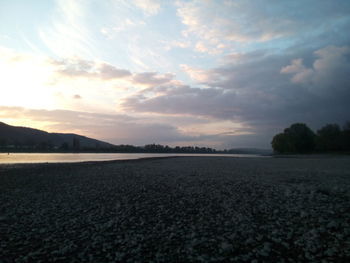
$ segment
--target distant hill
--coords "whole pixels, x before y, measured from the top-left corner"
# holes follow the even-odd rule
[[[14,148],[41,149],[61,149],[65,150],[72,149],[78,150],[79,149],[109,149],[115,146],[114,145],[98,140],[75,134],[65,133],[48,133],[48,132],[36,129],[24,127],[20,127],[8,125],[0,121],[0,147]]]

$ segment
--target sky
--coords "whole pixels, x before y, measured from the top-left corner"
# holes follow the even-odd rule
[[[118,144],[153,144],[210,146],[218,149],[246,147],[269,148],[273,136],[295,122],[303,122],[316,130],[328,123],[344,124],[350,118],[350,1],[346,0],[200,0],[196,1],[126,0],[38,0],[34,1],[18,0],[0,0],[0,121],[13,125],[31,127],[53,132],[72,132]]]

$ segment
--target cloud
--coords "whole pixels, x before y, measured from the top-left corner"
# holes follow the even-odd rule
[[[309,68],[304,65],[301,58],[292,60],[291,64],[286,66],[281,69],[281,74],[293,74],[291,81],[294,83],[307,85],[310,90],[316,93],[333,93],[340,90],[348,90],[348,85],[350,78],[349,74],[350,70],[350,61],[349,57],[350,51],[350,46],[344,46],[340,47],[334,46],[328,46],[314,52],[315,59],[311,67]]]
[[[281,69],[281,73],[288,74],[294,74],[294,76],[292,78],[292,82],[297,83],[309,83],[310,81],[310,79],[313,73],[313,69],[309,69],[304,66],[303,64],[303,60],[301,59],[293,59],[290,65],[286,66]]]
[[[0,106],[0,118],[6,120],[10,115],[13,121],[9,124],[22,125],[20,121],[24,119],[30,123],[41,123],[42,126],[37,128],[39,128],[53,132],[73,132],[94,138],[105,140],[112,143],[119,144],[133,143],[134,144],[158,143],[180,141],[189,141],[194,138],[180,133],[176,127],[170,125],[159,123],[145,123],[141,120],[127,115],[115,114],[103,114],[64,110],[40,110],[28,109],[20,107],[10,107]]]
[[[131,75],[130,71],[124,69],[120,69],[113,66],[109,64],[102,62],[98,62],[81,59],[77,57],[72,57],[74,58],[59,60],[61,61],[53,60],[49,60],[51,64],[58,67],[57,73],[63,76],[72,77],[87,77],[98,78],[103,80],[116,79],[123,78]]]
[[[79,94],[75,94],[73,97],[73,99],[82,99],[82,98]]]
[[[160,5],[160,1],[156,0],[132,0],[133,4],[139,8],[147,15],[155,15],[159,12],[161,7]]]
[[[100,29],[100,32],[105,35],[109,37],[109,38],[113,38],[113,34],[128,30],[130,30],[132,27],[143,26],[145,25],[145,22],[142,20],[133,20],[129,18],[125,18],[125,19],[118,22],[116,26],[105,26]]]
[[[349,24],[350,20],[348,15],[350,7],[346,0],[341,0],[334,4],[328,1],[311,0],[303,1],[298,0],[288,3],[281,1],[271,1],[267,3],[264,1],[247,0],[227,1],[219,1],[210,0],[206,1],[177,1],[177,14],[185,26],[184,35],[188,37],[192,36],[200,40],[195,48],[201,52],[212,52],[216,50],[218,46],[233,48],[232,43],[236,44],[236,46],[241,44],[262,43],[284,38],[297,40],[303,35],[309,39],[311,30],[313,37],[316,35],[321,35],[329,31],[330,27],[338,32],[347,28]]]
[[[89,1],[54,0],[55,7],[50,15],[51,20],[42,27],[38,29],[39,36],[48,49],[57,56],[62,57],[68,57],[77,55],[87,57],[94,57],[94,54],[98,54],[98,49],[96,47],[96,41],[93,36],[88,25]]]
[[[195,51],[203,53],[213,54],[217,54],[221,53],[221,50],[218,48],[214,48],[216,47],[209,46],[202,41],[200,41],[196,43],[195,47]],[[223,44],[222,44],[217,45],[221,47],[225,46]]]
[[[293,27],[293,22],[282,18],[277,13],[272,16],[266,12],[266,8],[260,8],[263,3],[248,1],[212,1],[189,1],[178,2],[178,8],[177,13],[183,24],[187,26],[186,34],[194,34],[203,39],[213,41],[217,41],[217,39],[239,42],[258,41],[265,41],[282,36],[288,33],[288,29]]]
[[[218,81],[222,79],[222,75],[221,74],[217,74],[215,70],[210,69],[208,70],[197,68],[192,67],[188,65],[183,64],[179,66],[183,71],[189,75],[191,79],[195,80],[197,83],[202,84],[206,84],[210,85],[210,83],[213,83]]]
[[[56,73],[61,76],[73,78],[92,78],[106,81],[116,79],[123,79],[131,85],[141,85],[150,87],[163,85],[179,81],[174,80],[175,74],[170,73],[161,74],[157,72],[147,72],[133,73],[128,70],[114,67],[114,66],[104,62],[86,60],[75,57],[72,58],[65,59],[59,60],[54,60],[50,59],[49,62],[52,65],[56,67]]]
[[[106,63],[102,63],[99,68],[99,73],[102,79],[108,79],[121,78],[126,77],[131,75],[130,71],[123,69],[119,69],[111,65]]]
[[[232,107],[225,110],[218,105],[226,104],[234,99],[235,95],[234,93],[224,94],[222,90],[212,89],[206,89],[192,88],[188,86],[171,86],[164,90],[163,88],[163,94],[153,97],[147,97],[140,95],[136,97],[132,97],[125,99],[122,105],[125,110],[134,110],[144,112],[156,112],[165,114],[184,115],[182,114],[198,115],[208,117],[234,119],[234,110]]]
[[[132,79],[133,83],[138,84],[142,84],[152,86],[161,85],[169,83],[174,78],[174,74],[169,73],[163,74],[159,74],[155,72],[142,72],[144,73],[140,73],[134,74],[134,75]]]
[[[287,53],[278,53],[267,50],[231,54],[224,57],[219,66],[207,69],[182,65],[182,69],[199,85],[190,86],[176,79],[174,75],[169,73],[147,72],[134,73],[100,61],[86,60],[78,57],[59,60],[48,60],[48,64],[62,76],[68,76],[58,87],[70,85],[69,90],[65,90],[68,106],[63,108],[89,111],[110,112],[111,107],[115,107],[121,114],[97,114],[80,111],[32,111],[26,115],[21,112],[9,111],[3,116],[13,116],[18,119],[34,119],[34,123],[41,121],[50,129],[75,131],[90,136],[101,134],[101,138],[118,143],[180,142],[195,143],[209,143],[210,139],[218,145],[223,144],[228,145],[232,142],[239,143],[239,137],[244,136],[245,142],[258,140],[251,137],[253,133],[263,141],[266,147],[274,134],[294,122],[306,122],[317,128],[328,122],[337,122],[341,124],[350,119],[348,99],[350,95],[348,87],[350,66],[348,46],[328,46],[314,50],[297,50]],[[132,91],[117,97],[115,92],[121,92],[110,85],[102,93],[100,85],[114,79],[124,79],[127,85],[132,86]],[[4,52],[7,61],[26,61],[24,57]],[[93,105],[99,94],[103,94],[103,100],[97,100],[106,107]],[[100,91],[89,85],[92,77],[99,85]],[[74,94],[83,96],[85,100],[71,100]],[[179,121],[185,118],[193,121],[195,125]],[[234,124],[239,124],[243,127],[236,132]],[[81,82],[72,82],[75,78],[85,80]],[[223,122],[222,131],[216,130]],[[138,139],[143,133],[147,135]],[[108,123],[116,127],[112,129]],[[204,119],[203,123],[197,122]],[[91,106],[96,107],[92,111]]]
[[[231,128],[230,133],[216,133],[214,129],[212,133],[208,133],[203,134],[198,131],[194,134],[188,131],[183,131],[173,125],[166,122],[159,122],[145,118],[137,118],[121,114],[101,114],[78,111],[62,110],[39,110],[20,107],[12,107],[0,106],[0,120],[6,122],[11,125],[31,127],[45,130],[51,132],[58,132],[75,133],[117,144],[127,144],[142,145],[152,143],[158,143],[174,145],[198,145],[205,146],[222,147],[228,139],[237,137],[237,135],[247,134],[239,125],[235,125],[234,129]],[[193,125],[211,125],[206,120],[197,121],[192,119],[188,122]],[[172,122],[176,122],[177,118],[169,118]],[[181,123],[187,117],[178,119]]]
[[[224,120],[248,125],[252,133],[259,137],[270,138],[277,132],[294,122],[305,122],[314,127],[318,128],[328,122],[337,122],[341,124],[350,119],[350,110],[348,100],[350,93],[348,88],[350,67],[349,67],[348,47],[327,46],[314,52],[317,58],[312,64],[312,68],[305,66],[303,61],[309,61],[310,54],[304,51],[297,54],[305,56],[299,59],[291,59],[298,53],[292,53],[288,55],[265,52],[239,55],[234,55],[234,62],[227,61],[219,67],[207,70],[201,69],[194,69],[188,66],[182,66],[196,80],[204,87],[192,87],[184,85],[171,85],[153,89],[154,92],[133,95],[124,99],[122,105],[124,109],[133,112],[143,112],[181,116],[200,116],[213,120]],[[290,81],[286,74],[293,74],[294,80]],[[312,90],[307,83],[307,79],[313,83]],[[291,65],[285,65],[292,60]]]
[[[236,141],[244,134],[246,141],[260,141],[251,137],[254,132],[258,138],[269,138],[277,129],[289,126],[291,122],[304,121],[316,125],[328,122],[342,122],[349,118],[349,48],[350,5],[348,0],[329,1],[325,0],[266,1],[258,0],[219,0],[162,2],[158,1],[107,1],[96,5],[95,1],[83,1],[55,0],[48,13],[40,28],[31,28],[33,37],[26,37],[54,59],[38,63],[21,55],[11,54],[1,61],[2,86],[7,87],[0,100],[3,105],[21,105],[28,108],[67,109],[78,112],[88,120],[99,123],[98,117],[108,131],[107,118],[117,126],[124,126],[117,129],[118,135],[112,135],[112,128],[108,135],[128,141],[127,127],[130,134],[141,135],[155,131],[155,137],[148,134],[146,140],[156,140],[156,136],[171,141],[170,135],[179,140],[195,142],[209,140],[220,142]],[[89,115],[83,111],[96,112],[120,113],[119,117]],[[58,127],[72,128],[73,122],[66,123],[63,119],[58,121]],[[39,43],[34,41],[37,30],[40,36]],[[127,119],[119,120],[122,114],[126,115]],[[234,124],[242,125],[239,130]]]
[[[181,48],[183,49],[188,48],[192,45],[191,44],[189,41],[183,40],[174,40],[170,41],[160,41],[164,44],[164,48],[167,52],[168,51],[174,48]]]

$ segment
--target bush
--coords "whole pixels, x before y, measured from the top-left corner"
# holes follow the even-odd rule
[[[293,152],[292,146],[291,145],[286,134],[282,133],[281,133],[274,136],[272,142],[271,142],[273,150],[276,152],[283,153]]]
[[[317,133],[316,149],[319,151],[337,151],[342,150],[342,133],[340,128],[339,125],[335,124],[327,124],[327,125],[318,130]]]
[[[344,126],[342,130],[338,124],[328,124],[323,127],[317,131],[317,136],[306,124],[300,123],[296,123],[285,129],[283,133],[280,133],[274,136],[271,144],[274,151],[280,153],[303,153],[316,151],[317,152],[329,152],[350,151],[350,122],[348,121]]]
[[[316,135],[306,124],[302,123],[296,123],[285,129],[283,133],[277,134],[273,139],[271,143],[274,151],[280,153],[301,153],[312,152],[315,148],[315,139]]]

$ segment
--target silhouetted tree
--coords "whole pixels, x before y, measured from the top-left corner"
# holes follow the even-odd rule
[[[350,151],[350,121],[349,121],[347,122],[346,122],[341,133],[342,133],[342,140],[341,138],[342,145],[342,149],[348,151]]]
[[[44,141],[43,141],[39,143],[38,148],[40,150],[47,150],[48,148],[48,142]]]
[[[25,141],[25,145],[30,149],[31,149],[35,148],[35,144],[36,145],[34,140],[32,139],[28,139]]]
[[[0,146],[1,148],[5,148],[7,145],[7,140],[4,138],[0,138]]]
[[[288,136],[284,133],[279,133],[273,137],[273,139],[271,143],[272,145],[272,147],[275,152],[282,153],[294,152],[295,150],[291,144],[290,140],[288,140]]]
[[[69,144],[67,142],[63,142],[65,143],[62,143],[61,147],[60,145],[60,150],[64,150],[65,151],[69,149]]]
[[[79,150],[80,148],[80,139],[76,137],[74,137],[73,140],[73,149],[75,150]]]
[[[13,144],[14,144],[15,149],[21,148],[20,147],[20,142],[18,140],[14,140]]]
[[[172,151],[171,146],[170,148],[167,144],[164,149],[164,151],[168,153]]]
[[[282,153],[287,153],[285,152],[294,153],[301,153],[310,152],[314,150],[315,146],[315,134],[306,124],[302,123],[296,123],[285,129],[284,132],[275,136],[274,137],[271,143],[274,151]]]
[[[317,131],[316,148],[319,151],[337,151],[342,150],[342,133],[340,128],[338,124],[328,124],[323,127]]]

